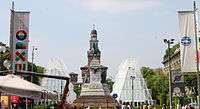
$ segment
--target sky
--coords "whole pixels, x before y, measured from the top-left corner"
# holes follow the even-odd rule
[[[73,72],[80,73],[80,67],[86,65],[87,61],[87,51],[89,47],[90,32],[95,24],[98,32],[99,46],[102,54],[101,56],[102,64],[109,67],[108,70],[108,76],[114,78],[114,75],[117,73],[119,64],[124,60],[131,57],[137,61],[139,66],[146,66],[154,68],[163,67],[162,63],[162,57],[167,46],[163,41],[164,38],[174,38],[178,43],[179,37],[179,29],[177,11],[186,10],[193,10],[193,0],[15,0],[15,10],[23,10],[30,11],[30,26],[29,31],[30,43],[30,47],[34,46],[39,49],[35,52],[35,63],[47,67],[50,59],[60,59],[65,63],[67,72]],[[11,0],[0,0],[0,41],[9,44],[9,31]],[[200,7],[200,0],[196,0],[197,4],[197,7]],[[31,60],[31,48],[29,51],[29,60]]]

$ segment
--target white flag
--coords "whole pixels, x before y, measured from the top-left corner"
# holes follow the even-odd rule
[[[180,41],[180,50],[181,66],[181,71],[184,72],[195,72],[197,71],[196,62],[196,49],[195,34],[194,11],[179,11],[178,14],[179,19],[180,33],[181,40]]]

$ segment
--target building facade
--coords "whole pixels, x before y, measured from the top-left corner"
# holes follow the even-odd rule
[[[171,61],[170,66],[171,64],[171,70],[175,70],[180,71],[181,69],[180,53],[180,49],[178,48],[177,48],[171,57]],[[167,59],[162,62],[162,63],[164,66],[163,71],[165,75],[166,73],[166,76],[169,72],[169,60],[167,57]]]

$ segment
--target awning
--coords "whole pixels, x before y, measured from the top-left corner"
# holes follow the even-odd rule
[[[52,92],[50,93],[46,90],[40,86],[37,85],[25,80],[18,76],[11,74],[9,74],[5,76],[0,76],[0,88],[1,92],[6,94],[9,95],[16,95],[30,98],[34,98],[39,99],[41,98],[43,93],[47,93],[51,95],[48,97],[53,97],[55,95],[56,97],[56,94],[52,93]]]

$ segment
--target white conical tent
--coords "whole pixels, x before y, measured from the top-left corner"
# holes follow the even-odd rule
[[[49,75],[53,75],[60,76],[70,77],[66,70],[66,66],[65,65],[61,60],[57,59],[51,59],[49,62],[48,67],[45,73],[45,74]],[[60,95],[64,89],[66,81],[64,80],[55,79],[49,78],[43,78],[42,81],[42,86],[49,90],[58,92]],[[76,99],[76,95],[74,91],[73,90],[73,84],[70,83],[69,86],[69,92],[67,98],[67,102],[72,102]]]
[[[118,101],[120,100],[124,102],[132,102],[132,78],[131,80],[130,76],[134,76],[136,78],[133,81],[134,88],[133,93],[134,102],[151,102],[152,100],[151,96],[148,89],[147,88],[145,81],[140,71],[140,69],[137,65],[136,61],[133,59],[128,59],[126,60],[120,64],[118,72],[115,78],[116,81],[115,82],[113,86],[113,92],[110,94],[116,94],[119,96],[116,98]]]

